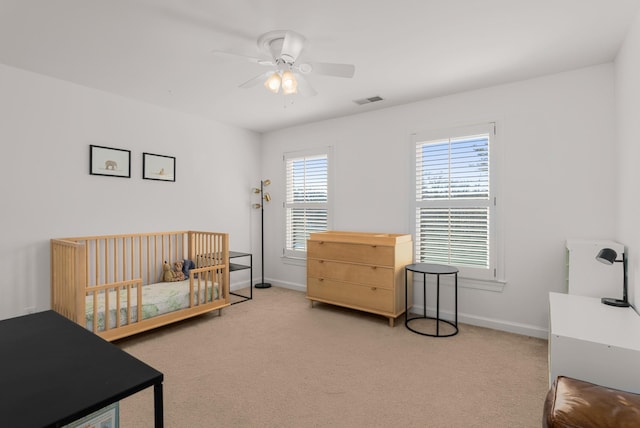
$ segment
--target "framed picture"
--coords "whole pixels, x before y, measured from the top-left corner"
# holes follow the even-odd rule
[[[83,418],[65,426],[62,428],[119,428],[119,403],[117,402],[106,407]]]
[[[169,156],[146,153],[143,153],[143,179],[166,181],[176,181],[175,178],[176,158]]]
[[[99,146],[95,145],[90,145],[90,174],[95,175],[110,176],[130,178],[131,174],[131,152],[128,150]]]

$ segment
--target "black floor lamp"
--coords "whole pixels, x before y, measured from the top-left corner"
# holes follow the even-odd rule
[[[261,283],[255,284],[255,288],[267,288],[271,287],[271,284],[264,281],[264,206],[265,202],[269,202],[271,198],[269,194],[264,192],[264,187],[269,185],[272,182],[268,179],[263,181],[262,179],[260,189],[254,188],[253,191],[256,194],[260,194],[261,202],[253,205],[254,208],[261,210],[261,270],[262,278]]]

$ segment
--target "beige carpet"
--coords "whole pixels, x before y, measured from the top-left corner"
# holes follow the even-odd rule
[[[164,373],[164,408],[165,426],[170,428],[195,427],[539,427],[547,385],[547,341],[461,324],[459,335],[449,338],[429,338],[406,330],[402,317],[392,329],[385,318],[317,303],[311,308],[303,293],[276,287],[254,291],[254,299],[224,309],[220,317],[217,312],[117,342],[118,346]],[[120,402],[122,428],[153,426],[153,394],[151,388]]]

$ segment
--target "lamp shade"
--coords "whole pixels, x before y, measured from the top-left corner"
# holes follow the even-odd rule
[[[287,95],[293,94],[297,93],[297,82],[293,73],[289,70],[287,70],[282,73],[282,80],[281,78],[283,94]]]
[[[278,93],[281,86],[282,79],[281,78],[279,74],[280,73],[275,72],[265,81],[264,86],[269,90],[274,93]]]
[[[611,265],[616,261],[617,255],[616,251],[610,248],[604,248],[597,254],[596,259],[602,263],[606,264]]]

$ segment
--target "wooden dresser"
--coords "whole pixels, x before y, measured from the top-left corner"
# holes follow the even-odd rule
[[[413,247],[411,235],[332,231],[311,234],[307,244],[307,297],[313,306],[314,301],[323,302],[382,315],[388,318],[390,327],[394,325],[394,319],[405,312],[405,266],[413,262]],[[412,288],[409,292],[409,307],[412,306]],[[412,281],[408,281],[411,288]]]

